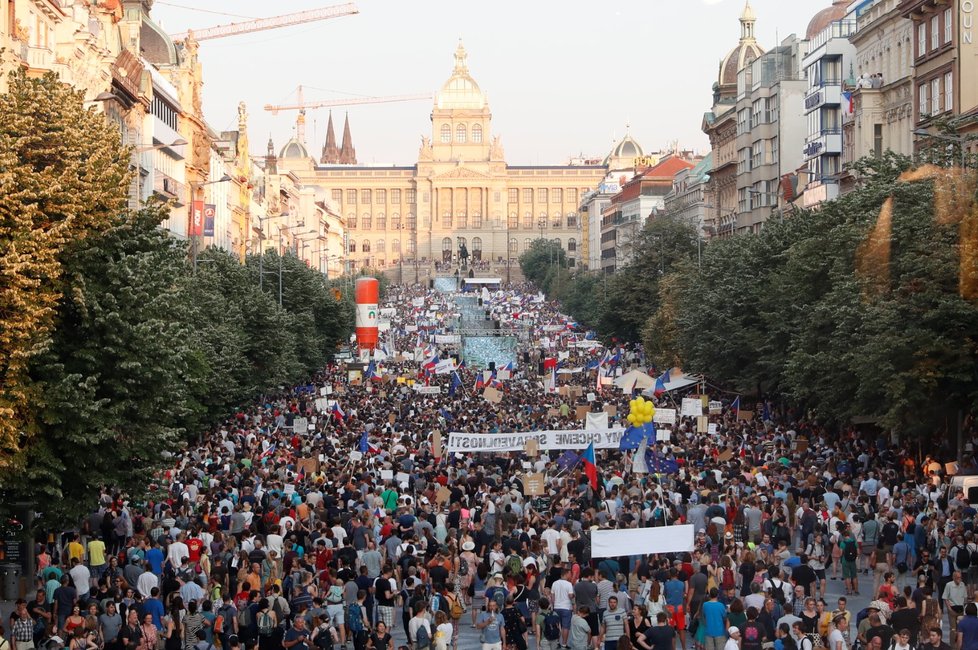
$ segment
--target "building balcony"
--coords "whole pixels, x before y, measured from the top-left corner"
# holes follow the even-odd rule
[[[808,187],[802,196],[802,203],[804,208],[812,208],[821,205],[822,203],[836,199],[840,193],[840,188],[838,182],[819,182]]]
[[[176,180],[157,169],[154,172],[154,181],[153,192],[165,198],[172,200],[175,205],[180,206],[185,204],[186,185]]]
[[[841,129],[823,131],[819,137],[809,140],[803,149],[803,157],[806,161],[819,156],[826,155],[841,155],[842,151],[842,136]]]
[[[809,113],[823,106],[837,106],[841,104],[841,87],[838,83],[829,85],[823,85],[807,95],[805,99],[805,112]]]

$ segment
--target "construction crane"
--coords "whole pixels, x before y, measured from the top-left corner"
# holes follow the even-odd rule
[[[345,106],[423,100],[430,100],[434,97],[431,93],[407,95],[368,97],[356,97],[347,99],[319,101],[306,103],[304,97],[303,87],[299,86],[297,90],[297,103],[285,105],[265,105],[263,109],[277,115],[280,111],[293,110],[298,110],[299,114],[296,125],[297,140],[305,146],[305,114],[307,110]]]
[[[288,14],[196,30],[191,30],[171,35],[174,40],[181,41],[191,36],[197,41],[207,40],[227,37],[325,20],[350,15],[358,14],[359,10],[355,3],[348,3]]]

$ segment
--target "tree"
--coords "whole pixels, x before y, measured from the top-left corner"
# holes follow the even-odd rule
[[[522,272],[525,278],[536,285],[546,293],[549,293],[550,287],[547,280],[554,266],[561,268],[566,268],[566,254],[560,244],[548,239],[539,238],[532,241],[530,248],[520,256],[519,261]]]
[[[0,95],[0,293],[0,471],[8,470],[37,431],[32,401],[37,397],[27,377],[30,361],[50,344],[57,303],[62,295],[62,258],[67,249],[82,245],[87,235],[100,230],[125,207],[129,183],[128,154],[119,144],[118,135],[100,114],[83,109],[82,94],[60,83],[52,72],[39,79],[28,78],[24,73],[12,73],[8,93]]]

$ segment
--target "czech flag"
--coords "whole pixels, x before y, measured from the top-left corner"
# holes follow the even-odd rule
[[[654,396],[658,397],[667,391],[666,390],[665,384],[670,381],[671,373],[671,369],[666,369],[661,375],[657,377],[654,389]]]
[[[360,452],[365,454],[370,453],[379,453],[380,449],[375,445],[369,442],[368,434],[365,430],[360,439],[358,449]]]
[[[735,417],[739,416],[740,404],[740,396],[738,395],[735,399],[730,406],[730,410],[735,413]]]
[[[341,423],[344,421],[345,415],[338,402],[334,402],[331,410],[331,414]]]
[[[379,374],[377,370],[375,361],[372,360],[368,365],[366,372],[366,379],[376,381],[381,381],[382,379],[381,375]]]
[[[598,487],[598,471],[595,462],[594,444],[592,442],[580,457],[580,458],[584,468],[584,471],[590,482],[592,488],[596,490]]]
[[[485,388],[485,382],[483,373],[481,371],[476,373],[475,391],[479,391]]]

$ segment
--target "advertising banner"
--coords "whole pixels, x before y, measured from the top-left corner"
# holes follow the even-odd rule
[[[536,439],[539,449],[544,451],[574,449],[585,449],[593,442],[596,449],[617,449],[625,428],[614,428],[601,431],[567,430],[546,430],[518,433],[480,434],[454,432],[449,434],[447,449],[448,453],[463,452],[492,452],[523,451],[529,438]]]

